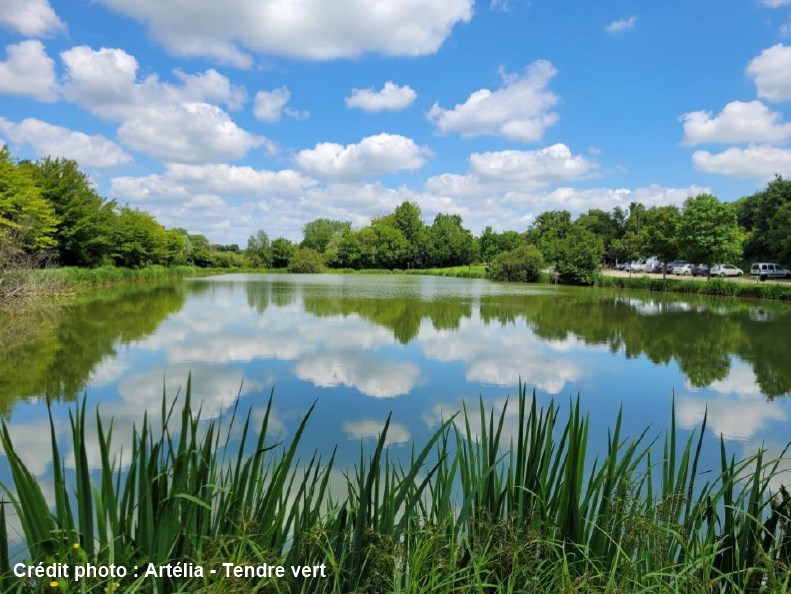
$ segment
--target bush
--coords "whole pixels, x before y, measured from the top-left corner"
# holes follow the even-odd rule
[[[292,273],[318,273],[323,271],[324,267],[323,259],[320,253],[310,248],[299,248],[293,255],[289,261],[287,269]]]
[[[523,245],[515,249],[499,254],[490,263],[489,276],[492,280],[501,281],[524,282],[537,282],[541,280],[541,271],[544,265],[544,259],[541,253],[534,245]]]
[[[571,232],[558,244],[556,269],[561,283],[568,284],[576,284],[591,285],[595,283],[599,272],[599,267],[604,250],[603,242],[598,236],[584,228],[573,227]]]

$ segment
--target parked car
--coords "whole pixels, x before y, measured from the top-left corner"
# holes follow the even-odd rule
[[[625,270],[627,265],[627,263],[625,262],[620,262],[616,264],[615,268],[618,270]]]
[[[679,276],[690,276],[692,273],[692,268],[693,264],[685,263],[680,265],[676,266],[672,269],[672,274]]]
[[[750,273],[752,276],[756,276],[761,280],[766,280],[772,278],[776,279],[781,278],[791,279],[791,271],[775,263],[752,263]]]
[[[726,277],[738,277],[743,276],[744,272],[743,270],[731,264],[718,264],[713,266],[711,270],[711,276]]]
[[[673,269],[684,265],[688,263],[687,262],[683,260],[676,260],[669,262],[667,265],[667,271],[672,274]]]
[[[630,263],[629,268],[632,272],[645,272],[646,268],[645,260],[641,259]]]
[[[691,272],[693,276],[708,276],[709,270],[709,266],[701,263],[693,266]]]

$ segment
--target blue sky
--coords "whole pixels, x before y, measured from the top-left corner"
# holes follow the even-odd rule
[[[576,214],[591,208],[609,209],[636,200],[647,204],[681,204],[687,196],[709,190],[727,201],[755,192],[777,173],[791,177],[791,0],[554,1],[550,0],[223,0],[0,0],[0,139],[19,157],[62,156],[78,160],[104,195],[151,212],[167,227],[184,226],[217,242],[243,244],[256,229],[298,240],[303,223],[322,216],[350,220],[357,226],[409,199],[418,203],[428,221],[438,212],[459,212],[469,228],[524,229],[540,211],[564,207]]]

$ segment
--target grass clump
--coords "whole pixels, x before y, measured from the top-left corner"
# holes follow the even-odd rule
[[[778,475],[778,460],[765,460],[763,451],[737,462],[720,442],[720,466],[704,471],[700,464],[706,422],[683,443],[679,442],[674,420],[659,445],[643,435],[624,438],[620,413],[609,431],[606,452],[592,464],[587,460],[589,425],[577,399],[563,419],[554,403],[543,408],[520,387],[516,404],[518,422],[515,436],[504,435],[505,410],[465,409],[442,425],[420,448],[414,446],[408,460],[395,460],[385,446],[389,417],[373,451],[343,473],[343,486],[333,494],[334,452],[325,461],[317,454],[300,463],[297,450],[312,413],[310,408],[288,444],[273,440],[269,431],[271,397],[259,427],[235,408],[229,419],[205,421],[191,406],[189,381],[180,412],[164,398],[159,420],[146,417],[135,431],[127,469],[111,456],[114,427],[97,413],[98,444],[86,444],[85,402],[71,414],[71,438],[75,459],[74,478],[68,477],[52,427],[54,507],[50,510],[39,484],[18,455],[6,426],[0,433],[15,485],[4,487],[8,501],[0,509],[0,589],[4,592],[48,591],[50,584],[11,577],[6,515],[18,515],[32,562],[65,559],[74,543],[86,562],[127,566],[189,561],[206,567],[207,577],[81,582],[82,592],[121,588],[126,592],[440,593],[539,592],[655,592],[736,593],[785,591],[791,581],[791,498],[784,488],[771,493],[770,482]],[[326,566],[326,577],[226,578],[207,574],[222,563]],[[86,452],[99,451],[100,471],[90,472]],[[232,448],[231,433],[242,435]],[[78,591],[72,583],[63,591]]]

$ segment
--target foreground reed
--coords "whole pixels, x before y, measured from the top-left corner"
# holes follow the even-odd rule
[[[9,502],[0,507],[0,591],[123,592],[445,593],[536,592],[785,592],[791,584],[791,499],[785,489],[770,493],[770,481],[778,476],[778,460],[765,460],[763,451],[741,461],[729,458],[721,441],[719,469],[705,474],[699,466],[706,422],[685,443],[677,443],[676,418],[660,443],[647,441],[646,434],[624,440],[620,413],[609,433],[606,452],[594,463],[586,463],[589,423],[576,401],[563,419],[554,403],[543,408],[520,387],[517,401],[518,431],[507,444],[503,431],[506,411],[467,410],[446,421],[420,449],[413,447],[408,461],[393,459],[385,445],[389,418],[373,452],[360,458],[352,471],[334,470],[335,454],[299,461],[298,447],[312,412],[310,408],[287,445],[271,439],[271,397],[259,427],[235,408],[229,419],[203,421],[191,405],[189,381],[179,415],[164,397],[160,419],[145,418],[135,433],[126,468],[113,456],[113,426],[96,413],[100,470],[92,473],[89,466],[85,402],[70,415],[75,468],[67,473],[52,425],[53,506],[48,505],[41,486],[17,454],[5,424],[0,436],[15,485],[4,487]],[[129,568],[125,577],[82,580],[18,578],[12,575],[6,519],[18,514],[31,563],[91,564]],[[241,566],[307,566],[324,568],[309,575],[255,577],[223,574],[223,562]],[[146,577],[141,572],[150,562],[158,567],[177,562],[205,568],[205,575]],[[331,477],[341,475],[343,487],[332,492]],[[232,448],[231,435],[241,436]]]

